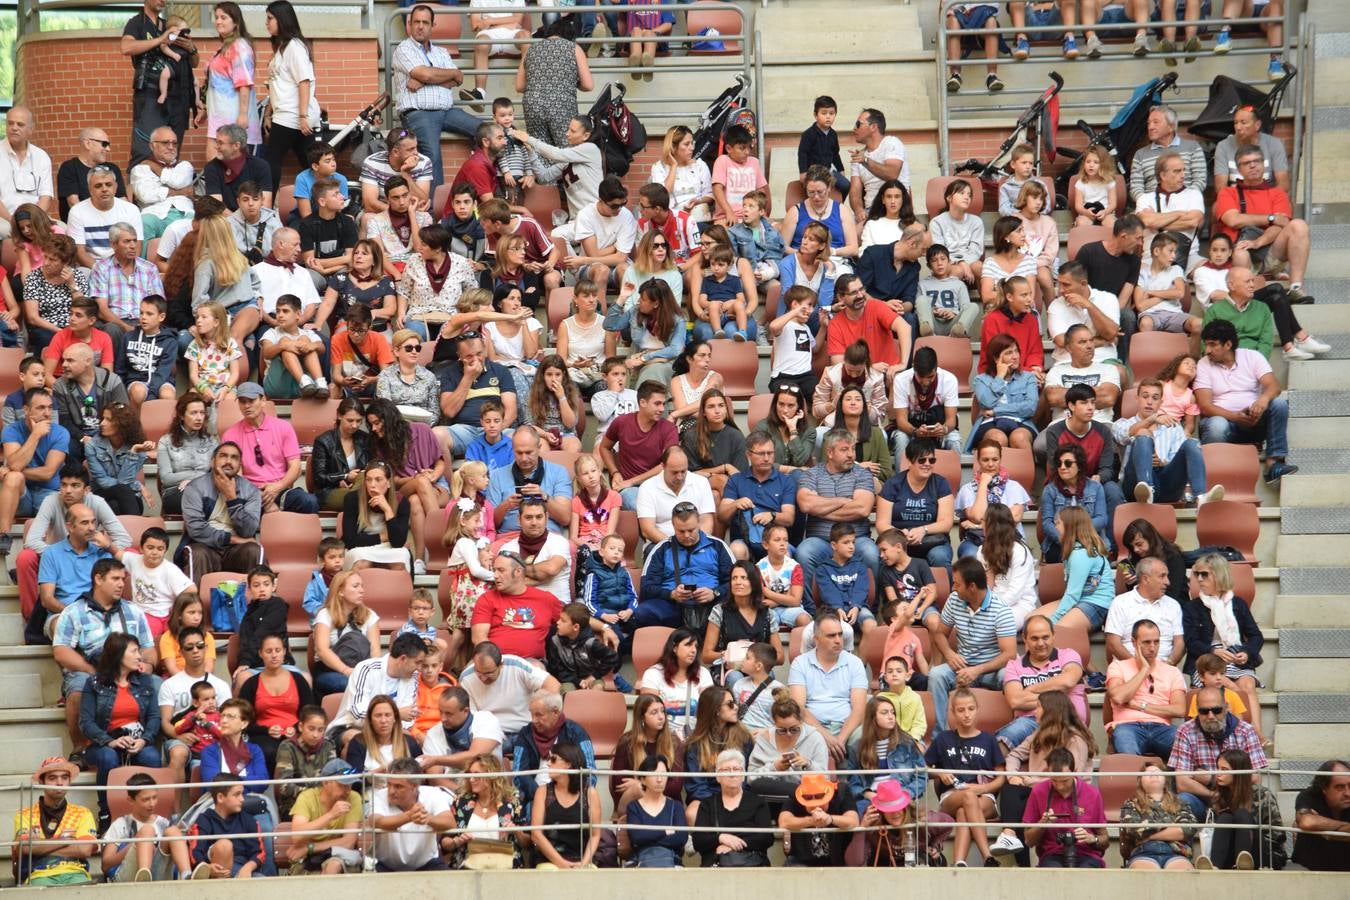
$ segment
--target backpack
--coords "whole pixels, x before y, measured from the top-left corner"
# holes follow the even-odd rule
[[[247,608],[246,586],[244,582],[230,580],[219,582],[211,588],[209,602],[212,631],[234,633],[238,632]]]

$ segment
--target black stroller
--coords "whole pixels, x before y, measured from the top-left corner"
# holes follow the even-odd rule
[[[1059,121],[1058,95],[1064,84],[1062,76],[1053,71],[1049,74],[1052,84],[1020,116],[1012,131],[1000,146],[996,155],[986,163],[973,158],[954,165],[953,175],[971,174],[980,179],[986,199],[997,196],[999,182],[1005,173],[1004,162],[1015,146],[1025,141],[1035,148],[1036,167],[1039,172],[1043,152],[1046,159],[1053,161],[1058,151],[1054,143]]]
[[[694,134],[694,158],[703,160],[710,167],[723,151],[725,134],[728,128],[737,125],[747,127],[756,143],[758,136],[757,118],[750,106],[750,82],[745,76],[737,74],[734,85],[723,91],[707,108],[701,116]],[[757,144],[752,144],[752,156],[757,151]]]
[[[1127,176],[1134,153],[1146,134],[1149,111],[1161,102],[1165,91],[1176,90],[1177,72],[1168,72],[1136,88],[1129,100],[1122,106],[1104,129],[1098,131],[1081,118],[1076,124],[1089,138],[1088,147],[1104,146],[1114,159],[1118,174]],[[1065,149],[1065,155],[1074,160],[1056,179],[1056,194],[1062,203],[1068,198],[1070,180],[1078,173],[1083,152]]]
[[[1297,71],[1293,65],[1286,63],[1284,76],[1266,91],[1223,75],[1217,76],[1210,85],[1207,104],[1189,129],[1194,136],[1216,143],[1233,134],[1233,116],[1240,106],[1252,106],[1261,122],[1261,130],[1268,133],[1272,131],[1283,99]]]
[[[349,165],[359,172],[364,159],[372,153],[387,149],[385,137],[381,128],[381,114],[391,101],[389,94],[381,93],[374,101],[358,113],[354,119],[340,130],[335,131],[327,127],[327,116],[325,111],[322,136],[340,157],[345,150],[349,150]]]
[[[601,150],[605,173],[622,177],[627,174],[635,154],[645,146],[647,137],[646,129],[624,102],[626,90],[622,83],[612,82],[606,85],[588,112],[593,128],[591,139]]]

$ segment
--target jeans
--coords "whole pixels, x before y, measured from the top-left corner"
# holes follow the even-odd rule
[[[805,585],[803,596],[803,606],[809,604],[812,599],[811,591],[815,568],[831,556],[832,552],[830,544],[826,539],[818,537],[808,537],[798,546],[797,559],[802,568]],[[875,574],[879,568],[880,560],[878,548],[870,537],[861,535],[856,538],[855,553]]]
[[[281,497],[278,505],[281,510],[289,512],[317,514],[320,508],[318,500],[315,496],[302,488],[290,488]]]
[[[911,556],[925,560],[931,569],[943,568],[947,571],[950,581],[953,552],[949,539],[944,543],[938,544],[928,549],[926,553],[922,552],[921,547],[917,546],[907,549]]]
[[[1270,867],[1271,861],[1265,858],[1258,844],[1258,832],[1255,819],[1250,811],[1245,809],[1232,812],[1224,812],[1216,814],[1215,823],[1220,825],[1229,824],[1245,824],[1253,827],[1247,828],[1215,828],[1211,851],[1211,860],[1217,870],[1230,870],[1236,868],[1236,861],[1239,853],[1245,851],[1252,855],[1258,867]],[[1204,815],[1200,812],[1198,819],[1203,821]],[[1182,798],[1191,796],[1183,793]]]
[[[622,503],[622,509],[635,512],[636,510],[636,501],[640,486],[630,486],[619,491]]]
[[[1199,796],[1189,792],[1180,792],[1177,797],[1190,808],[1198,822],[1204,822],[1208,810],[1208,806],[1205,800]]]
[[[708,341],[718,337],[729,336],[741,331],[735,327],[735,316],[722,315],[722,328],[715,332],[710,322],[700,320],[693,326],[692,337],[695,342]],[[746,329],[742,333],[747,341],[756,341],[758,333],[758,324],[753,316],[748,316]]]
[[[1176,731],[1175,725],[1152,722],[1127,722],[1118,724],[1113,729],[1112,736],[1115,752],[1144,756],[1153,755],[1167,761],[1170,757]]]
[[[450,435],[453,452],[462,457],[470,444],[483,435],[483,430],[480,426],[463,423],[453,423],[447,426]]]
[[[401,116],[405,125],[416,137],[419,152],[431,158],[433,168],[431,189],[433,193],[444,180],[442,155],[440,146],[442,133],[447,131],[459,134],[473,141],[481,120],[459,108],[453,107],[441,110],[427,110],[409,109],[402,111]],[[433,219],[439,216],[439,211],[432,210]]]
[[[678,604],[666,598],[641,599],[630,621],[633,629],[650,626],[680,627],[681,621],[681,612]]]
[[[313,673],[313,685],[316,696],[320,698],[332,694],[341,694],[345,692],[348,680],[347,676],[320,665],[318,672]]]
[[[1165,503],[1174,502],[1183,496],[1185,486],[1188,482],[1197,495],[1205,493],[1208,489],[1202,451],[1199,442],[1193,439],[1187,439],[1171,461],[1161,467],[1153,467],[1154,443],[1152,436],[1140,435],[1130,445],[1122,472],[1122,484],[1132,492],[1135,484],[1141,482],[1153,488],[1154,502]]]
[[[1018,716],[997,731],[996,737],[1010,747],[1015,748],[1034,733],[1038,726],[1035,716]]]
[[[946,730],[948,726],[948,715],[949,695],[957,686],[956,672],[946,662],[931,668],[928,678],[928,689],[933,699],[938,730]],[[987,672],[979,677],[971,686],[998,690],[1002,690],[1002,669],[991,672]]]
[[[1285,397],[1278,397],[1271,401],[1260,421],[1253,427],[1244,426],[1219,416],[1204,417],[1201,421],[1200,431],[1202,443],[1239,443],[1260,445],[1264,440],[1266,457],[1283,460],[1288,452],[1287,430],[1288,416],[1288,405]]]
[[[85,750],[86,760],[96,768],[96,781],[99,786],[106,786],[109,771],[123,764],[123,752],[108,746],[91,746]],[[125,764],[155,768],[161,765],[161,757],[158,747],[150,742],[136,754],[127,754],[127,759]],[[99,792],[98,798],[100,810],[107,811],[107,792]]]

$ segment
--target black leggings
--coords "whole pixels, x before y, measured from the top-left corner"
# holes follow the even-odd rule
[[[301,131],[272,123],[266,140],[267,156],[272,182],[272,190],[274,198],[280,193],[282,166],[287,151],[292,152],[298,161],[302,172],[308,165],[307,151],[315,139],[312,135],[305,135]],[[316,127],[318,123],[310,123]]]
[[[143,515],[144,508],[140,492],[128,485],[118,484],[110,487],[95,486],[93,490],[95,494],[103,498],[115,515]]]
[[[1255,857],[1257,832],[1254,816],[1248,809],[1215,813],[1214,820],[1216,825],[1250,825],[1250,828],[1215,828],[1211,851],[1211,861],[1216,869],[1229,870],[1236,868],[1236,860],[1239,853],[1245,851]]]

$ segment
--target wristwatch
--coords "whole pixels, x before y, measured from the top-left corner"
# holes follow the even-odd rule
[[[1267,217],[1268,224],[1274,224],[1276,220],[1276,216],[1273,214],[1269,214]]]

